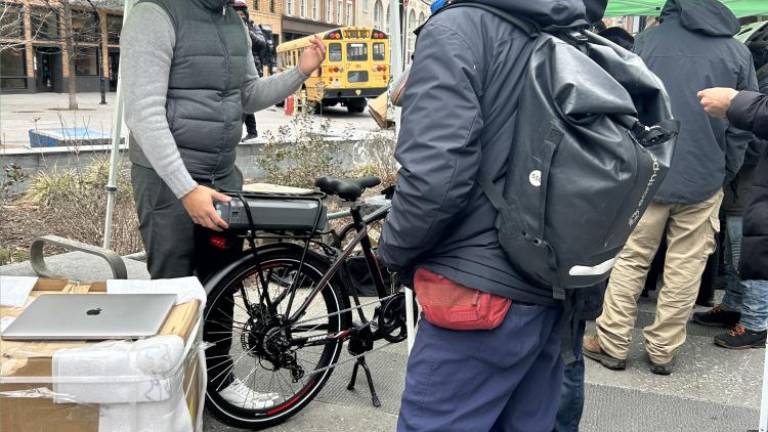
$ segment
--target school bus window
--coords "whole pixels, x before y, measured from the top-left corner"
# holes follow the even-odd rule
[[[382,42],[375,42],[377,43],[373,43],[373,60],[376,61],[381,61],[385,60],[385,44]]]
[[[367,44],[363,43],[347,43],[347,61],[368,61],[368,49]]]
[[[342,48],[341,44],[337,43],[331,43],[329,46],[329,60],[333,62],[337,62],[342,60]]]

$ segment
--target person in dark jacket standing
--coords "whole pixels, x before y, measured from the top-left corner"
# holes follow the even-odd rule
[[[260,56],[262,64],[267,68],[267,73],[269,77],[273,72],[273,68],[276,66],[275,61],[275,43],[272,30],[266,26],[258,25],[259,28],[264,36],[266,43],[265,47],[261,50]]]
[[[244,23],[251,41],[251,51],[257,73],[261,78],[263,75],[263,66],[262,55],[267,46],[267,42],[263,33],[259,27],[254,25],[249,16],[247,4],[244,0],[238,0],[234,2],[233,6]],[[258,137],[258,132],[254,113],[243,113],[243,122],[246,128],[246,135],[243,139],[244,142]]]
[[[601,315],[597,321],[597,335],[585,337],[583,353],[610,369],[624,369],[631,345],[632,332],[637,315],[637,300],[643,288],[651,262],[665,234],[668,248],[665,260],[664,282],[659,294],[654,322],[642,331],[652,373],[666,375],[672,372],[675,352],[686,340],[686,325],[694,305],[708,256],[714,251],[715,235],[719,230],[719,210],[723,195],[723,186],[729,183],[739,171],[751,134],[737,129],[722,120],[709,118],[699,105],[696,95],[700,89],[715,86],[726,86],[742,89],[757,89],[756,77],[749,50],[733,38],[740,28],[738,20],[729,9],[717,0],[668,0],[661,12],[660,24],[637,37],[634,50],[664,83],[670,96],[673,113],[682,125],[672,166],[658,193],[627,242],[612,272]]]
[[[553,300],[551,287],[536,287],[514,269],[499,245],[495,224],[497,213],[476,182],[480,172],[493,179],[504,177],[515,130],[514,121],[526,66],[534,41],[528,34],[491,13],[471,7],[440,10],[421,29],[404,98],[402,125],[395,155],[401,166],[390,213],[380,241],[380,257],[389,269],[414,275],[415,292],[423,307],[441,311],[421,321],[408,366],[397,431],[441,432],[494,430],[551,432],[554,426],[562,379],[560,324],[561,307]],[[541,25],[584,25],[591,23],[582,0],[477,0],[520,17],[537,21]],[[452,314],[455,308],[470,307],[468,314]],[[480,308],[474,299],[481,298],[487,307]],[[600,18],[606,2],[602,0],[599,14]]]
[[[229,197],[215,189],[238,190],[242,188],[243,177],[235,165],[236,147],[242,134],[242,113],[256,111],[272,105],[297,90],[306,79],[323,61],[326,50],[318,38],[303,52],[297,67],[262,81],[257,74],[243,23],[226,0],[142,0],[135,5],[121,34],[121,63],[127,127],[131,130],[129,151],[133,189],[149,271],[153,279],[182,277],[195,275],[203,282],[227,256],[209,244],[195,244],[196,225],[218,232],[228,226],[215,210],[214,201],[229,201]],[[265,403],[257,392],[232,376],[232,361],[229,355],[231,340],[209,335],[231,330],[233,309],[216,311],[207,318],[222,323],[221,328],[204,327],[205,341],[216,341],[208,350],[209,388],[231,403],[248,409]]]
[[[726,218],[726,231],[728,242],[726,246],[726,277],[725,296],[720,304],[707,311],[694,313],[693,321],[704,326],[732,328],[740,322],[740,312],[743,303],[744,287],[738,271],[741,253],[741,247],[743,228],[743,215],[746,207],[749,203],[749,193],[753,183],[757,165],[768,143],[764,140],[757,137],[751,141],[746,153],[742,169],[737,176],[726,189],[723,208]],[[760,71],[768,66],[768,47],[761,43],[749,46],[753,56],[756,71]],[[761,93],[768,94],[768,73],[761,74],[758,72],[758,80]],[[740,344],[735,345],[725,337],[719,337],[714,340],[719,345],[728,348],[742,348]],[[764,344],[765,338],[757,343]]]
[[[755,171],[753,185],[749,193],[750,202],[744,215],[744,224],[740,270],[743,288],[740,304],[734,313],[738,314],[735,325],[728,332],[715,337],[715,343],[723,347],[737,349],[765,346],[768,323],[768,152],[764,152]],[[708,113],[718,118],[726,118],[736,126],[753,132],[757,138],[768,139],[768,95],[747,91],[738,91],[728,88],[712,88],[700,92],[701,104]]]

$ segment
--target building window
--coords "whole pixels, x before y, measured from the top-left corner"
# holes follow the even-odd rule
[[[346,25],[353,25],[353,13],[352,6],[354,6],[350,3],[347,3],[346,7],[345,22]]]
[[[415,50],[415,46],[416,38],[415,34],[413,33],[416,27],[416,15],[413,9],[408,13],[407,30],[407,40],[406,63],[410,64],[412,60],[412,56]]]
[[[376,0],[374,7],[374,28],[378,30],[383,30],[385,27],[383,21],[383,14],[384,16],[383,6],[380,0]]]
[[[286,0],[285,6],[286,8],[285,14],[289,16],[293,15],[293,0]]]
[[[270,0],[269,7],[271,13],[275,13],[276,11],[276,0]]]
[[[368,13],[369,11],[369,1],[367,0],[359,0],[362,1],[363,11],[364,13]]]
[[[92,43],[100,43],[100,28],[96,15],[91,11],[72,11],[72,29],[75,42]]]
[[[120,34],[122,30],[123,18],[122,16],[112,15],[107,15],[107,36],[109,44],[115,44],[115,45],[120,43]]]
[[[419,17],[418,22],[419,26],[423,25],[426,20],[426,16],[422,11],[419,15]]]
[[[343,23],[342,19],[343,7],[343,2],[342,0],[338,0],[337,2],[336,9],[336,23],[341,24]]]
[[[22,7],[19,5],[4,4],[0,2],[0,29],[2,33],[0,37],[14,39],[20,39],[24,38],[24,25]]]
[[[97,48],[86,48],[78,51],[75,60],[75,72],[77,76],[98,76],[98,65]]]
[[[31,25],[32,29],[32,39],[37,40],[57,40],[59,37],[59,17],[55,10],[48,8],[32,8],[30,12]]]
[[[306,5],[306,0],[299,0],[300,2],[300,11],[299,13],[301,17],[305,17],[307,16]]]
[[[319,0],[312,0],[312,19],[314,20],[318,20],[319,18]]]
[[[332,23],[332,4],[331,0],[326,0],[325,3],[325,21],[330,23],[331,21]]]
[[[260,10],[260,0],[254,0],[253,3],[253,9],[256,10]]]
[[[17,89],[27,89],[26,76],[26,64],[25,49],[22,47],[18,49],[13,48],[6,49],[0,52],[0,89],[4,90]]]
[[[387,33],[391,33],[390,25],[391,19],[390,11],[390,7],[388,4],[386,11],[386,22],[384,28],[385,28]]]

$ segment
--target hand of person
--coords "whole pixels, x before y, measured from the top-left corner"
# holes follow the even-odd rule
[[[225,202],[229,202],[231,198],[212,189],[204,186],[198,185],[196,188],[181,198],[181,200],[187,212],[195,223],[212,230],[217,231],[228,228],[228,224],[221,218],[215,209],[214,205],[214,201]]]
[[[310,45],[304,49],[300,57],[298,66],[300,71],[305,75],[309,76],[313,72],[319,67],[325,58],[326,52],[325,46],[319,37],[315,36],[310,41]]]
[[[738,93],[738,91],[730,88],[717,87],[715,88],[711,88],[700,91],[697,95],[704,110],[711,116],[718,118],[725,119],[732,100]]]

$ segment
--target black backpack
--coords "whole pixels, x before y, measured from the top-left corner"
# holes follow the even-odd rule
[[[534,39],[520,98],[515,137],[505,179],[480,178],[479,183],[498,213],[496,225],[499,241],[513,266],[533,283],[552,288],[554,299],[565,299],[565,289],[595,286],[607,279],[620,251],[656,193],[670,166],[680,125],[672,117],[669,99],[662,83],[636,55],[603,38],[583,29],[540,29],[536,24],[483,4],[467,2],[454,2],[442,10],[458,7],[475,7],[489,11],[521,29]]]

